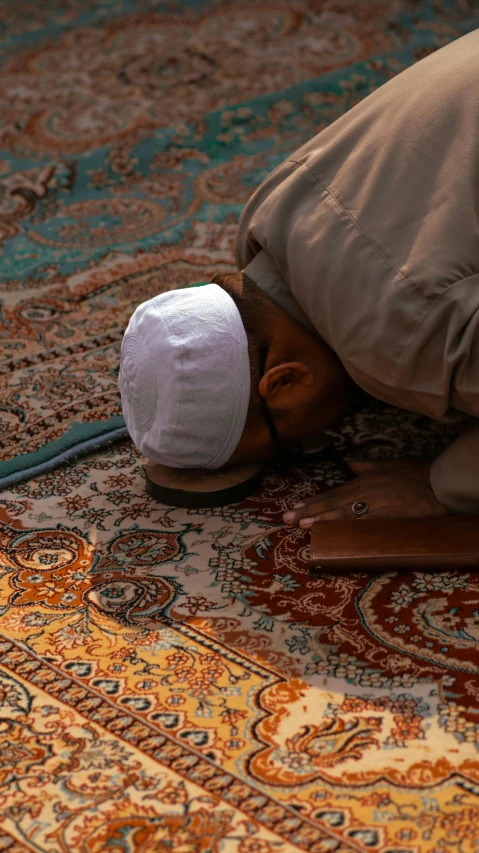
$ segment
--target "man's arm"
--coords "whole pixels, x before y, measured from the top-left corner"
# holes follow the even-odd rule
[[[450,513],[457,515],[479,515],[479,422],[478,426],[467,429],[433,461],[430,473],[431,486],[436,497],[440,503],[447,507]]]

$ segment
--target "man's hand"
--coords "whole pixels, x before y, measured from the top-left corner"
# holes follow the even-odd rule
[[[296,524],[305,529],[309,529],[315,521],[364,518],[424,517],[449,515],[448,510],[436,498],[430,484],[430,474],[431,460],[406,458],[387,462],[368,461],[347,463],[351,471],[358,475],[354,480],[321,494],[306,498],[283,515],[283,521],[290,525]],[[355,516],[350,507],[357,501],[365,501],[369,507],[368,513],[362,516]]]

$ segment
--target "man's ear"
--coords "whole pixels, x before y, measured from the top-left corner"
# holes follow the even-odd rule
[[[278,408],[288,407],[299,402],[308,395],[308,391],[314,382],[314,376],[310,368],[302,362],[285,362],[269,369],[261,379],[258,386],[258,391],[268,404]]]

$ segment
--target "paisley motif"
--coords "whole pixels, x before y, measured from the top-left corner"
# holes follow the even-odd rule
[[[60,222],[54,218],[50,220],[47,227],[29,232],[31,239],[42,244],[54,247],[96,246],[120,244],[141,238],[157,231],[167,212],[159,205],[148,200],[114,198],[109,200],[95,200],[77,203],[64,208]]]

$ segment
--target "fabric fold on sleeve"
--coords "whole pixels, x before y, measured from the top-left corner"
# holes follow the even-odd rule
[[[437,499],[454,515],[479,515],[479,426],[475,426],[465,430],[433,461],[430,476],[431,486]]]

